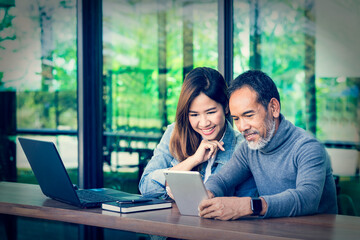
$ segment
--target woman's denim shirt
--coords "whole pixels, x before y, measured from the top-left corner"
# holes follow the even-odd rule
[[[144,171],[139,184],[139,189],[142,195],[146,197],[158,197],[166,199],[168,196],[165,189],[165,177],[163,173],[163,170],[171,168],[180,162],[172,156],[169,149],[170,140],[175,124],[173,123],[167,127],[167,128],[155,150],[153,156],[147,165]],[[219,171],[225,163],[229,161],[236,147],[244,140],[241,134],[235,131],[229,122],[227,121],[226,131],[223,139],[225,151],[219,150],[211,170],[212,175],[213,174]],[[257,192],[255,183],[252,177],[236,188],[236,196],[255,196]],[[199,165],[199,172],[204,180],[205,170],[207,165],[207,161]]]

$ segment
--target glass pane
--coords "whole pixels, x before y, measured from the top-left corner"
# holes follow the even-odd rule
[[[316,59],[317,113],[319,122],[317,130],[319,138],[325,140],[345,142],[360,142],[360,114],[359,110],[360,96],[360,70],[359,66],[360,58],[360,49],[359,44],[360,32],[357,26],[360,21],[360,2],[356,0],[345,2],[338,0],[330,1],[317,1],[316,11],[316,15],[318,19],[316,25],[316,44],[317,54]]]
[[[360,51],[358,41],[360,33],[356,25],[360,20],[358,1],[350,1],[346,3],[337,0],[327,1],[318,0],[312,1],[257,0],[253,1],[237,0],[234,4],[234,78],[242,72],[251,68],[261,69],[273,78],[279,89],[282,105],[282,112],[286,118],[298,126],[311,132],[309,118],[314,117],[316,126],[315,130],[318,138],[324,141],[329,140],[359,142],[359,124],[360,120],[358,112],[359,96],[359,80],[360,72],[358,66]],[[314,99],[313,106],[309,106],[309,99]],[[340,21],[336,20],[335,15],[342,16]]]
[[[128,179],[134,187],[130,191],[137,192],[137,183],[141,169],[146,163],[167,125],[174,121],[177,103],[184,75],[193,68],[199,66],[206,66],[217,68],[218,55],[217,42],[217,1],[186,1],[178,0],[170,1],[146,0],[142,1],[112,0],[103,0],[103,48],[106,113],[105,133],[106,137],[106,163],[104,167],[105,185],[124,190],[128,185],[121,183],[119,179]],[[120,177],[119,172],[124,176]]]
[[[317,129],[318,137],[324,140],[354,142],[359,142],[360,126],[359,127],[360,118],[358,114],[359,104],[360,99],[359,95],[360,83],[360,77],[354,78],[339,77],[337,78],[317,78],[317,108],[319,125]]]
[[[16,138],[23,137],[41,140],[53,141],[56,145],[73,183],[77,183],[78,176],[77,129],[77,63],[76,54],[77,50],[76,35],[76,0],[17,0],[15,1],[0,1],[0,107],[1,123],[5,122],[6,130],[2,129],[3,125],[0,124],[0,180],[14,181],[37,184],[28,162]],[[7,224],[14,224],[16,231],[15,235],[20,239],[53,239],[55,235],[60,239],[78,239],[78,229],[76,225],[50,221],[46,221],[17,217]],[[65,132],[63,136],[56,133],[61,130]]]
[[[250,52],[250,6],[249,1],[245,0],[234,1],[233,31],[233,38],[234,36],[233,45],[233,78],[236,78],[240,74],[250,68],[249,64]]]
[[[16,140],[16,136],[20,136],[51,141],[55,142],[65,163],[72,175],[72,180],[77,181],[77,141],[76,137],[77,125],[77,61],[76,56],[77,52],[76,31],[76,0],[53,0],[49,1],[41,0],[19,0],[9,4],[0,4],[0,94],[15,93],[13,96],[2,97],[3,103],[2,107],[7,106],[5,102],[12,103],[6,109],[6,117],[13,129],[1,140],[10,146],[16,146],[11,154],[2,159],[2,171],[9,167],[18,169],[13,175],[19,182],[36,182],[21,147]],[[0,152],[4,153],[4,148]]]
[[[305,48],[303,22],[305,22],[303,1],[294,1],[290,2],[281,0],[275,1],[260,0],[256,1],[234,1],[234,77],[251,68],[262,70],[271,76],[277,84],[282,102],[282,113],[291,121],[297,125],[303,127],[303,117],[305,104],[304,93],[304,64]]]
[[[305,56],[305,39],[303,25],[302,23],[305,21],[303,1],[293,1],[289,3],[285,1],[261,1],[260,7],[262,19],[263,29],[261,37],[261,68],[272,77],[278,86],[281,99],[283,103],[281,106],[283,114],[292,122],[296,125],[305,128],[304,122],[305,106],[305,82],[304,78],[305,72],[304,66]]]

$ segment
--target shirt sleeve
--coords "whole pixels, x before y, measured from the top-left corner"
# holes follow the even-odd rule
[[[165,132],[162,137],[154,152],[153,156],[147,165],[143,173],[139,183],[139,189],[142,195],[146,197],[154,197],[167,198],[168,196],[166,192],[165,185],[165,177],[163,173],[164,170],[170,168],[178,163],[170,153],[169,144],[173,128],[173,125],[170,125]]]
[[[264,218],[307,215],[316,213],[319,205],[326,178],[326,169],[327,155],[324,149],[320,143],[312,141],[310,141],[298,148],[296,163],[298,166],[298,170],[296,180],[296,189],[288,189],[280,193],[266,196],[262,196],[265,200],[267,202],[268,208]]]

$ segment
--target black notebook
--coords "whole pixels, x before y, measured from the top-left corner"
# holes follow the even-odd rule
[[[129,213],[142,211],[155,210],[169,208],[173,207],[172,206],[172,201],[157,199],[153,199],[146,201],[132,203],[134,202],[128,202],[114,201],[110,202],[102,203],[102,209],[121,213]]]

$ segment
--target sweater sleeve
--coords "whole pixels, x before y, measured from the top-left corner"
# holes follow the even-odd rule
[[[249,169],[245,163],[246,159],[242,151],[244,149],[245,143],[242,143],[235,151],[231,158],[222,168],[218,173],[211,175],[205,184],[206,189],[210,191],[217,197],[226,196],[231,195],[234,191],[234,189],[237,185],[242,183],[250,177],[251,173]],[[252,184],[256,187],[252,179]]]
[[[296,161],[298,171],[296,179],[296,189],[288,189],[280,193],[272,195],[262,196],[267,203],[268,209],[264,217],[264,218],[273,217],[279,217],[292,216],[307,215],[316,213],[319,206],[320,201],[325,182],[326,174],[326,167],[327,155],[325,150],[321,144],[315,141],[309,141],[298,147],[294,146],[294,149],[298,149]]]

